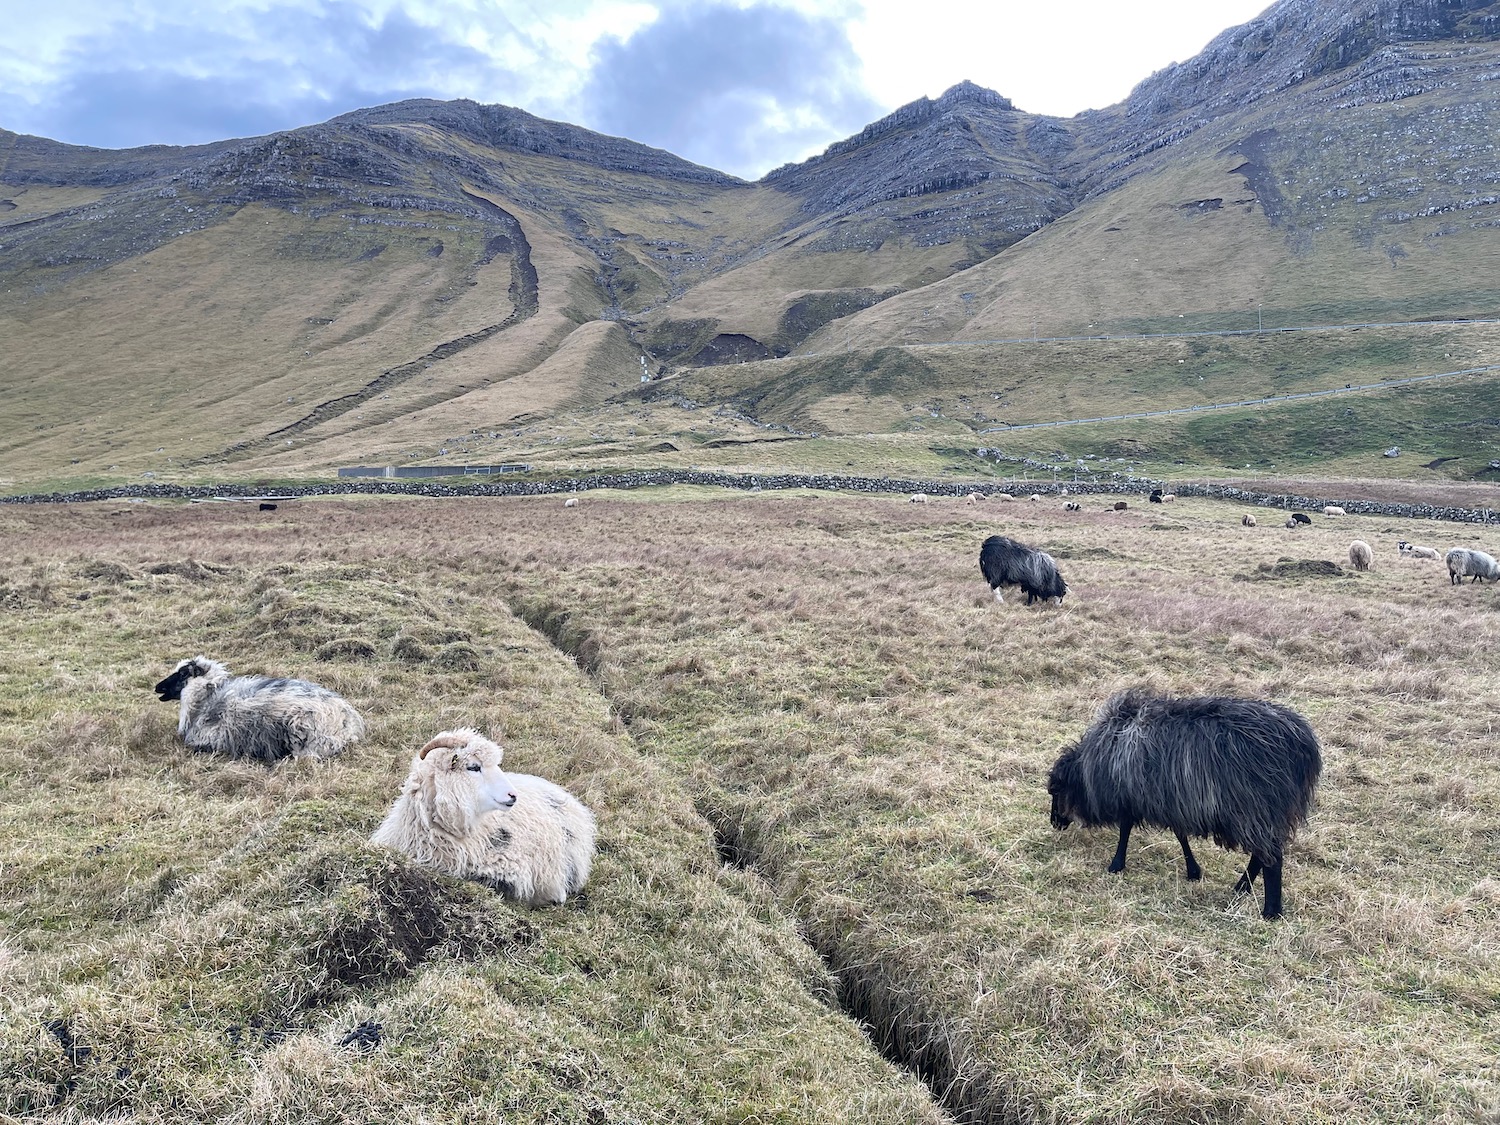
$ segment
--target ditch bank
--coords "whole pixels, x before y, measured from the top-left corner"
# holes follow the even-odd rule
[[[1341,498],[1336,495],[1318,497],[1210,484],[1174,483],[1135,477],[1117,476],[1059,482],[986,480],[948,481],[824,474],[742,474],[666,469],[608,473],[537,480],[512,480],[467,484],[445,484],[427,480],[343,480],[276,487],[276,498],[354,495],[418,496],[431,498],[556,496],[604,489],[625,490],[680,485],[727,488],[750,492],[804,489],[874,495],[914,495],[955,498],[1006,491],[1016,495],[1051,497],[1098,495],[1147,497],[1152,491],[1170,491],[1181,497],[1199,497],[1285,511],[1319,511],[1328,504],[1342,507],[1347,514],[1484,524],[1500,523],[1500,508],[1479,508]],[[128,499],[247,500],[266,495],[268,486],[139,484],[97,489],[0,497],[0,504],[77,503]]]
[[[867,1038],[886,1059],[917,1076],[956,1125],[1020,1125],[1037,1120],[1038,1107],[1024,1103],[1004,1074],[978,1053],[962,1028],[963,1020],[933,1009],[909,987],[909,969],[851,943],[846,936],[859,928],[853,918],[840,922],[810,917],[806,912],[788,911],[809,947],[818,955],[838,983],[835,1001],[839,1010],[862,1028]],[[563,605],[513,592],[507,600],[513,613],[569,658],[623,719],[627,738],[635,740],[629,715],[620,711],[600,675],[602,648],[599,637]],[[778,872],[766,863],[767,846],[741,817],[699,793],[693,804],[711,829],[719,860],[755,872],[777,890]]]

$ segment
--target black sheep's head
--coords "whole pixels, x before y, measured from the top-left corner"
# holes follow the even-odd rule
[[[183,688],[191,679],[206,675],[210,668],[210,662],[205,658],[200,656],[181,661],[172,673],[155,685],[153,689],[161,701],[177,701],[181,699]]]
[[[1077,771],[1077,751],[1075,747],[1063,755],[1054,765],[1048,778],[1048,791],[1051,798],[1051,822],[1054,829],[1063,830],[1068,828],[1076,815],[1075,797],[1078,788]]]

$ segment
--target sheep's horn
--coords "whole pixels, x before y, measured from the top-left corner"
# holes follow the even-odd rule
[[[437,748],[449,748],[458,749],[467,745],[469,741],[468,736],[444,732],[436,736],[420,749],[417,757],[424,760],[430,750]]]

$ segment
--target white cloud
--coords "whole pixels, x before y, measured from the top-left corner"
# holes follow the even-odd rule
[[[1065,116],[1117,102],[1154,70],[1193,55],[1221,30],[1254,17],[1265,0],[1074,0],[1064,9],[1027,0],[549,0],[223,0],[210,8],[195,0],[70,0],[64,4],[10,3],[0,54],[0,126],[78,144],[192,143],[294,127],[361,107],[415,96],[498,102],[632,138],[747,177],[818,151],[904,103],[969,79],[1007,95],[1023,110]]]

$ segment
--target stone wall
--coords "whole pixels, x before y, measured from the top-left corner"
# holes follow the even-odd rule
[[[1325,505],[1339,505],[1348,513],[1471,523],[1500,523],[1500,512],[1494,509],[1383,502],[1256,491],[1210,484],[1172,484],[1140,477],[1061,482],[976,480],[944,481],[797,473],[743,474],[664,469],[609,473],[543,480],[487,480],[481,483],[446,484],[429,481],[343,480],[277,487],[276,496],[367,495],[416,495],[432,497],[501,497],[554,495],[603,489],[627,489],[679,485],[736,488],[744,491],[806,489],[856,493],[963,497],[976,490],[987,495],[1006,490],[1017,496],[1077,497],[1082,495],[1139,496],[1142,503],[1153,489],[1285,511],[1320,512]],[[0,503],[70,503],[138,498],[198,500],[252,498],[266,494],[266,486],[145,484],[72,492],[0,497]]]

